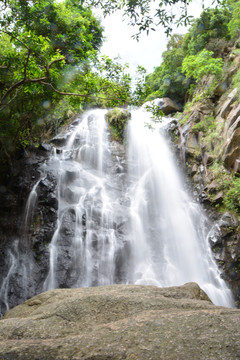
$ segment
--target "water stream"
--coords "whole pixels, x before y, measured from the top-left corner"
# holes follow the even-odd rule
[[[149,113],[141,109],[132,112],[132,118],[129,123],[126,154],[124,146],[111,141],[109,131],[104,118],[106,110],[93,110],[86,113],[70,128],[66,143],[54,151],[44,167],[44,172],[55,172],[58,179],[57,189],[58,203],[58,219],[56,229],[49,247],[49,270],[41,291],[64,287],[84,287],[117,283],[156,285],[160,287],[178,285],[191,281],[197,282],[216,305],[233,306],[232,296],[213,259],[208,241],[211,225],[199,204],[192,199],[185,189],[183,181],[176,166],[174,156],[169,147],[164,124],[154,125],[155,131],[145,124],[151,121]],[[16,263],[14,248],[9,254],[10,264],[8,274],[1,286],[0,294],[7,310],[9,308],[7,298],[8,282]],[[36,200],[37,182],[31,193],[25,215],[25,224],[30,221],[32,208]],[[29,270],[25,265],[25,272]]]
[[[165,123],[155,125],[155,130],[148,129],[145,124],[149,120],[149,115],[141,109],[134,112],[129,127],[129,175],[132,185],[130,190],[131,202],[131,232],[133,251],[133,282],[137,284],[152,284],[163,287],[183,284],[190,281],[197,282],[206,292],[214,303],[220,305],[233,305],[231,294],[225,283],[220,276],[217,266],[213,259],[208,241],[210,226],[209,222],[200,205],[192,199],[184,188],[184,184],[176,165],[175,160],[166,138]]]

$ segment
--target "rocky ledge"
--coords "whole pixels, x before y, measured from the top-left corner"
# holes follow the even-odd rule
[[[205,293],[193,282],[179,287],[161,288],[150,286],[118,285],[79,289],[60,289],[42,293],[9,311],[0,322],[0,360],[40,360],[89,359],[96,360],[119,359],[158,360],[162,359],[173,360],[177,359],[192,360],[240,359],[240,310],[214,306]]]

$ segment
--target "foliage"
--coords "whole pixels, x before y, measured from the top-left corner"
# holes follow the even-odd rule
[[[144,109],[151,114],[151,122],[146,122],[145,121],[144,126],[151,130],[155,130],[154,123],[158,123],[161,122],[164,115],[163,111],[162,111],[160,106],[155,104],[156,103],[149,101],[151,102],[147,102],[144,106]]]
[[[147,101],[159,97],[169,97],[175,101],[184,102],[185,94],[189,86],[190,81],[185,76],[182,71],[182,62],[184,58],[184,55],[182,47],[183,35],[174,34],[170,39],[167,46],[167,50],[162,54],[163,60],[161,65],[155,68],[154,72],[146,77],[146,81],[147,91],[148,95],[146,99]]]
[[[234,37],[239,36],[240,32],[240,15],[239,17],[240,11],[240,1],[233,0],[229,0],[228,3],[232,16],[232,17],[228,24],[228,29],[231,36],[232,37]]]
[[[219,186],[219,191],[223,191],[223,204],[225,208],[224,210],[228,210],[233,211],[237,214],[240,214],[240,199],[239,195],[240,191],[240,178],[233,175],[227,172],[221,163],[217,162],[216,162],[208,169],[210,173],[212,173],[217,182]]]
[[[213,53],[213,52],[204,49],[199,53],[196,55],[191,55],[184,58],[182,65],[182,70],[185,74],[186,72],[187,77],[191,77],[198,81],[205,75],[212,74],[217,76],[218,78],[222,73],[223,61],[220,57],[216,59],[212,57]]]
[[[126,127],[127,123],[131,116],[131,114],[126,110],[118,108],[114,108],[114,109],[108,111],[105,116],[108,124],[111,130],[113,136],[115,140],[122,142],[123,140]]]
[[[100,97],[97,103],[99,106],[110,107],[116,106],[120,104],[125,105],[131,102],[131,79],[130,75],[126,71],[129,69],[127,64],[122,65],[117,57],[113,60],[106,56],[100,56],[94,64],[93,68],[95,68],[96,72],[95,74],[97,81],[95,79],[95,85],[91,84],[92,91],[95,91],[95,95]]]
[[[151,113],[151,118],[154,122],[158,122],[162,121],[162,116],[163,118],[164,114],[160,107],[152,102],[148,103],[145,106],[146,111]]]
[[[134,90],[132,94],[132,104],[138,106],[143,104],[147,95],[148,91],[148,86],[146,82],[146,69],[143,67],[138,65],[135,77],[135,86]]]
[[[228,190],[227,191],[224,199],[224,203],[227,208],[236,212],[236,213],[240,213],[240,195],[239,197],[240,191],[240,178],[235,177],[231,182],[231,183]]]
[[[166,35],[169,35],[172,31],[172,27],[173,23],[180,25],[184,24],[185,26],[189,24],[193,17],[188,15],[188,9],[189,1],[181,0],[164,0],[157,3],[153,0],[87,0],[82,0],[82,3],[88,4],[94,7],[100,7],[103,11],[104,15],[110,14],[118,10],[122,10],[125,18],[127,18],[130,25],[138,27],[138,31],[135,37],[138,38],[141,33],[145,31],[148,33],[150,30],[154,30],[156,26],[161,25],[165,28]],[[221,0],[216,0],[215,3],[221,3]]]
[[[89,9],[84,8],[77,0],[66,0],[62,2],[51,0],[22,1],[8,0],[1,3],[3,10],[0,16],[0,132],[0,161],[11,164],[13,155],[18,156],[25,147],[41,141],[41,137],[56,131],[67,115],[68,111],[79,112],[80,108],[91,105],[112,106],[128,102],[130,98],[130,76],[119,62],[105,57],[98,57],[97,52],[102,42],[102,28]],[[15,149],[19,149],[18,154]]]
[[[198,124],[193,125],[192,130],[193,132],[198,133],[200,131],[204,132],[205,133],[210,132],[215,129],[216,125],[216,122],[214,116],[210,115],[212,116],[205,116],[204,119],[197,123]]]
[[[213,52],[214,53],[214,57],[222,57],[225,50],[228,46],[228,40],[227,40],[223,38],[211,38],[206,45],[206,49]]]
[[[221,60],[211,58],[222,57],[224,52],[227,48],[229,39],[228,25],[231,18],[231,9],[225,8],[205,9],[198,19],[194,20],[189,30],[185,36],[176,34],[171,37],[167,45],[167,49],[163,54],[163,60],[160,66],[156,67],[153,73],[146,76],[147,94],[146,100],[151,100],[157,97],[169,97],[178,102],[184,103],[186,99],[186,95],[190,90],[195,88],[196,81],[199,81],[202,76],[206,74],[216,74],[218,77],[221,73]],[[185,61],[185,68],[182,67],[183,61]]]
[[[209,47],[209,43],[211,43],[213,39],[216,41],[216,39],[229,39],[228,28],[228,23],[231,17],[230,11],[226,8],[215,8],[213,9],[207,9],[202,12],[199,18],[193,21],[192,25],[187,34],[185,35],[183,45],[183,49],[186,55],[195,55],[204,49]],[[212,50],[211,45],[209,50]],[[213,56],[216,56],[215,52]]]

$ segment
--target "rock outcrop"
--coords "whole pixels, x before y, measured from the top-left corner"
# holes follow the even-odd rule
[[[170,115],[168,114],[176,113],[176,112],[181,110],[181,107],[174,101],[169,98],[165,97],[167,98],[162,98],[156,99],[153,101],[155,105],[159,106],[162,111],[165,115]]]
[[[224,126],[222,135],[224,140],[222,155],[225,167],[231,170],[235,173],[240,173],[240,104],[234,102],[236,101],[237,89],[235,88],[228,96],[224,103],[216,109],[218,110],[216,119],[218,123],[223,122]]]
[[[54,233],[57,219],[57,213],[58,203],[55,189],[57,180],[55,175],[49,172],[45,175],[40,170],[51,150],[51,146],[42,144],[39,148],[32,151],[31,156],[27,156],[16,164],[15,172],[17,176],[11,178],[9,185],[1,195],[2,202],[0,204],[0,313],[0,317],[9,307],[11,308],[42,291],[42,284],[48,273],[48,262],[49,254],[48,245]],[[27,207],[29,195],[37,183],[35,203],[27,216]],[[8,301],[6,302],[2,294],[7,293]],[[30,276],[27,274],[31,274],[31,282],[29,280]]]
[[[182,115],[182,124],[179,128],[178,146],[190,178],[192,179],[195,195],[208,211],[209,215],[216,224],[211,243],[214,256],[218,264],[223,277],[231,286],[238,305],[240,304],[240,230],[238,218],[240,209],[239,204],[239,199],[236,194],[230,208],[226,208],[227,200],[227,194],[233,183],[233,178],[238,179],[240,168],[240,106],[238,102],[238,96],[237,89],[229,89],[228,93],[224,93],[218,99],[207,97],[193,104],[191,108]],[[199,87],[199,92],[204,92],[204,88]],[[216,211],[221,208],[219,213]],[[234,191],[237,193],[237,187]]]
[[[175,360],[180,359],[193,360],[232,360],[240,358],[239,324],[240,318],[240,310],[218,307],[212,304],[205,293],[194,283],[189,283],[183,286],[167,288],[159,288],[152,286],[116,285],[110,286],[79,289],[67,289],[55,290],[41,294],[27,301],[8,312],[0,323],[0,358],[6,360],[34,360],[95,359],[102,360],[119,359],[157,360],[162,359]]]

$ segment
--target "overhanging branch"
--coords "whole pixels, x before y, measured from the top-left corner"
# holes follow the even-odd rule
[[[75,96],[85,98],[90,98],[94,100],[99,100],[97,99],[106,100],[116,100],[116,98],[109,97],[109,98],[97,96],[90,95],[88,94],[70,93],[57,90],[51,83],[46,83],[48,82],[41,81],[41,84],[48,86],[55,92],[58,94],[66,96]]]
[[[52,62],[47,65],[46,66],[46,76],[40,78],[30,79],[32,78],[27,78],[27,67],[28,65],[31,52],[29,49],[24,69],[24,78],[21,80],[12,85],[6,92],[3,96],[0,101],[0,105],[3,105],[6,98],[16,89],[26,84],[33,83],[40,83],[45,80],[49,79],[50,75],[50,69],[52,65],[58,62],[65,60],[65,57],[53,60]]]

